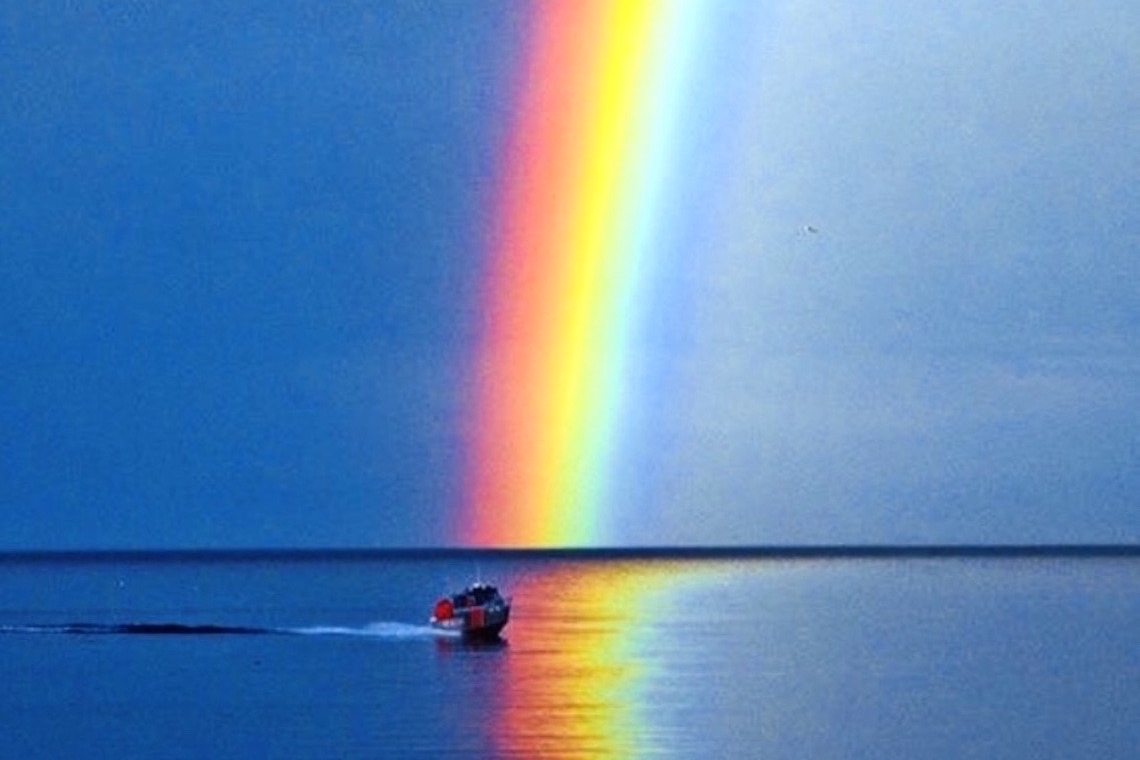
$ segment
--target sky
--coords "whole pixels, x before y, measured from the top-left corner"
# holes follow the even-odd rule
[[[0,549],[1140,542],[1140,9],[1130,1],[649,3],[645,20],[551,23],[537,2],[11,2],[0,12]],[[522,325],[540,313],[503,272],[544,271],[556,299],[573,289],[544,249],[505,252],[528,228],[511,190],[530,180],[549,199],[550,217],[576,235],[597,197],[600,219],[638,219],[604,245],[566,248],[567,261],[594,260],[585,332],[506,332],[500,320],[517,307]],[[517,388],[502,353],[523,347],[535,362],[587,355],[605,343],[605,360],[566,364],[584,407],[568,406],[562,422],[592,442],[552,441],[562,467],[532,509],[527,450],[549,432],[535,422],[511,427],[492,401],[528,397],[544,403],[544,386]],[[560,176],[528,124],[593,130],[603,115],[616,137],[610,152],[566,153],[565,175],[601,177],[588,193],[549,178]],[[565,41],[611,109],[540,108],[566,69],[534,63]],[[596,478],[580,490],[568,472],[590,460]]]

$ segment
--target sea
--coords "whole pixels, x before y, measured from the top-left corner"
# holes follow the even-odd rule
[[[0,758],[1065,758],[1135,758],[1140,756],[1140,553],[1069,549],[1024,551],[763,551],[751,553],[425,552],[8,555],[0,564]],[[496,584],[513,602],[512,619],[498,644],[468,644],[426,625],[434,599],[477,579]]]

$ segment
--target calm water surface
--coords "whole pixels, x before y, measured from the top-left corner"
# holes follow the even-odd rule
[[[224,560],[7,561],[0,564],[1,757],[157,757],[372,758],[396,757],[1131,758],[1140,742],[1140,562],[1133,559],[883,559],[688,561],[677,560],[485,559],[376,558],[271,560],[253,558]],[[423,625],[435,596],[466,583],[477,572],[512,595],[516,609],[501,646],[467,646]],[[237,625],[264,629],[265,635],[53,634],[54,626],[79,622],[109,625],[130,622]]]

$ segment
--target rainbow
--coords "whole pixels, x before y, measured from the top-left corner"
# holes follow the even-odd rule
[[[645,314],[643,291],[656,263],[652,253],[667,233],[665,199],[676,173],[686,119],[686,95],[694,87],[693,66],[708,4],[688,0],[558,0],[525,5],[531,15],[523,66],[515,94],[514,120],[503,149],[486,238],[485,274],[477,312],[479,340],[469,375],[469,430],[460,519],[454,528],[456,543],[475,546],[579,546],[611,543],[611,483],[622,414],[630,392],[629,344]]]

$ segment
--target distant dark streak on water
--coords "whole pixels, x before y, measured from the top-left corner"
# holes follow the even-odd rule
[[[156,623],[117,623],[111,624],[93,623],[36,624],[0,626],[0,634],[60,634],[83,635],[262,635],[295,633],[287,629],[210,624]]]
[[[1140,558],[1140,544],[1103,544],[1031,545],[812,545],[704,547],[549,548],[389,548],[367,549],[287,549],[20,551],[0,552],[0,563],[36,563],[241,562],[259,563],[320,561],[445,560],[465,559],[552,560],[702,560],[762,559],[778,560],[984,558],[1002,559],[1063,558]]]

